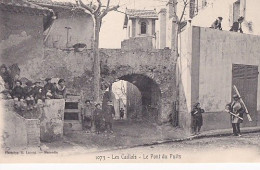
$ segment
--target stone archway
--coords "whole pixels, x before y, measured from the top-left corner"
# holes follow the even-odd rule
[[[158,85],[154,80],[147,76],[140,74],[128,74],[122,76],[115,80],[123,80],[128,82],[136,86],[140,92],[141,94],[141,99],[142,107],[141,112],[137,117],[137,119],[147,121],[154,122],[158,122],[159,115],[161,114],[161,91]],[[108,92],[105,92],[103,98],[103,107],[108,100],[110,100],[110,96]],[[112,85],[113,81],[111,84]]]

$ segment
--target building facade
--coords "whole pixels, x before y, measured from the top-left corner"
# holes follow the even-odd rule
[[[45,28],[44,26],[44,42],[45,46],[53,48],[70,48],[77,44],[82,44],[86,45],[87,50],[92,48],[92,44],[94,32],[94,23],[91,15],[82,10],[77,8],[76,4],[70,3],[55,2],[51,1],[33,0],[28,0],[31,2],[46,8],[53,9],[54,15],[50,17],[46,16],[44,19]]]
[[[180,125],[188,130],[189,130],[191,123],[191,117],[189,113],[196,102],[200,102],[206,113],[203,114],[204,119],[203,130],[226,129],[231,127],[230,120],[230,115],[224,111],[226,104],[231,102],[233,93],[234,95],[233,85],[236,85],[248,109],[253,121],[249,122],[245,116],[244,119],[243,127],[251,127],[260,125],[260,93],[259,74],[260,58],[259,53],[260,37],[255,35],[250,35],[233,32],[216,30],[208,28],[196,27],[190,27],[181,33],[180,38],[181,49],[180,56],[178,59],[178,76],[180,107],[179,106],[180,118]]]

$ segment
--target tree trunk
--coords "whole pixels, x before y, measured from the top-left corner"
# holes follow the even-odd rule
[[[95,17],[95,22],[94,43],[93,48],[94,60],[94,64],[93,68],[94,76],[93,86],[94,90],[94,102],[101,102],[100,99],[100,64],[99,47],[99,38],[100,24],[101,23],[99,18]]]

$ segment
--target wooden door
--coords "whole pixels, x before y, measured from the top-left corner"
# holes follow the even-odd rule
[[[252,122],[249,122],[246,116],[244,116],[244,121],[242,127],[256,126],[257,124],[257,98],[258,78],[258,66],[249,65],[233,64],[232,71],[232,97],[235,93],[233,89],[233,85],[236,85],[237,88],[248,109],[249,113],[253,120]]]

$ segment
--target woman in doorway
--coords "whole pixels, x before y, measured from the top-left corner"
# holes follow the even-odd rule
[[[201,134],[200,133],[201,127],[203,124],[203,120],[202,113],[206,112],[203,110],[205,109],[201,109],[200,104],[201,103],[196,103],[194,106],[192,112],[191,110],[192,121],[192,125],[193,135]]]

